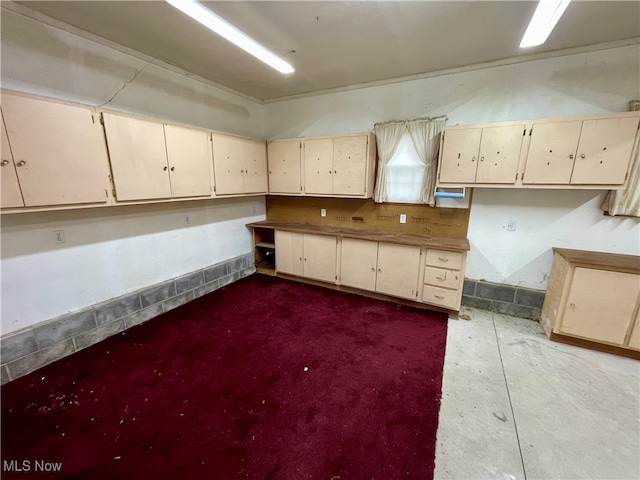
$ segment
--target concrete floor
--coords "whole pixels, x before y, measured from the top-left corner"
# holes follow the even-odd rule
[[[460,313],[470,315],[471,320],[449,320],[437,445],[435,479],[640,479],[640,361],[549,341],[538,322],[474,309],[466,309]]]

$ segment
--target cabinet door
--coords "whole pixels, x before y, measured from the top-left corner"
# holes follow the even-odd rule
[[[343,238],[341,248],[341,284],[370,291],[375,291],[376,281],[376,273],[378,249],[378,242],[355,239]]]
[[[108,160],[100,125],[89,108],[3,94],[2,99],[2,111],[25,206],[39,206],[90,203],[103,203],[107,202],[108,174]]]
[[[571,184],[623,184],[627,173],[639,120],[638,118],[616,118],[612,119],[586,120],[583,124],[574,167],[571,179]]]
[[[482,128],[479,159],[475,181],[479,183],[494,183],[513,184],[516,180],[517,170],[525,125],[516,125]]]
[[[576,267],[561,321],[560,333],[567,334],[623,346],[628,327],[633,318],[634,309],[638,296],[640,285],[639,276],[634,274]]]
[[[286,273],[299,276],[303,276],[304,272],[303,253],[304,234],[281,231],[275,231],[275,246],[276,272]]]
[[[439,182],[445,183],[474,183],[476,179],[477,162],[480,144],[482,128],[473,128],[471,129],[454,129],[445,131],[442,150]]]
[[[582,121],[546,123],[536,124],[532,127],[532,137],[527,158],[523,182],[525,184],[569,184],[573,168],[575,156],[582,126]]]
[[[267,193],[268,188],[267,167],[266,144],[264,141],[246,139],[242,139],[243,146],[244,166],[244,193]]]
[[[281,141],[269,143],[267,147],[269,175],[269,193],[290,194],[301,194],[302,190],[301,183],[301,143],[298,139],[291,141]]]
[[[213,156],[216,190],[217,195],[240,194],[245,193],[244,184],[244,149],[242,139],[235,137],[213,133]]]
[[[104,123],[115,186],[117,201],[131,200],[171,198],[171,190],[168,172],[167,155],[165,144],[164,128],[162,124],[125,116],[103,113]]]
[[[304,189],[306,194],[327,194],[331,195],[333,192],[333,158],[334,154],[333,139],[329,138],[327,139],[310,139],[304,141]]]
[[[417,288],[420,266],[420,247],[394,244],[379,243],[377,267],[376,291],[385,294],[416,300]]]
[[[0,118],[2,131],[0,150],[1,157],[0,164],[0,185],[2,190],[0,193],[0,208],[6,208],[23,207],[24,205],[15,168],[16,168],[13,160],[3,118]]]
[[[319,235],[304,234],[304,275],[305,277],[332,283],[336,282],[337,241],[335,237]]]
[[[172,197],[210,196],[212,192],[211,177],[210,171],[212,158],[211,153],[211,145],[208,132],[200,130],[181,127],[165,124],[164,126]]]
[[[367,149],[368,139],[366,135],[358,135],[360,136],[338,137],[334,138],[333,185],[333,195],[356,196],[364,196],[365,192],[367,157]]]

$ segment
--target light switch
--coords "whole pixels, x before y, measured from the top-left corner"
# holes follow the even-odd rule
[[[326,217],[327,215],[326,209],[322,208],[321,211],[321,217]]]

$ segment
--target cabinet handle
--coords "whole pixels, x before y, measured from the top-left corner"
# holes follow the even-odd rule
[[[484,157],[480,157],[482,158],[479,160],[484,161]]]
[[[569,157],[570,159],[574,159],[574,154],[570,154]]]
[[[381,269],[378,269],[378,272],[381,273]]]
[[[439,260],[443,262],[448,262],[449,259],[448,258],[438,257]]]
[[[444,281],[445,279],[446,281],[446,277],[442,277],[436,276],[436,279]]]
[[[168,167],[166,166],[162,169],[165,171],[167,171]]]
[[[305,263],[307,260],[305,257],[304,259]]]
[[[171,167],[171,169],[169,170],[174,171],[175,169],[175,167]]]
[[[586,159],[586,155],[584,153],[579,156],[584,159],[585,157]]]
[[[338,171],[334,170],[334,174],[337,174],[337,172]]]
[[[298,259],[301,261],[304,259],[301,257]]]
[[[476,159],[476,157],[472,157],[472,161],[473,163]]]
[[[434,295],[436,299],[437,298],[441,300],[445,299],[444,298],[444,296],[436,295]]]
[[[23,166],[27,163],[23,160],[21,161],[19,161],[16,165],[19,167]]]
[[[372,267],[372,272],[375,272],[375,267]]]
[[[9,161],[7,160],[2,160],[2,162],[0,164],[1,166],[5,166],[9,164]]]

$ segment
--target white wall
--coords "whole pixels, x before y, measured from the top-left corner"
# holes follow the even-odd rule
[[[251,234],[244,224],[265,219],[264,196],[239,199],[193,201],[141,206],[124,206],[2,216],[0,278],[1,321],[2,335],[252,251]],[[15,90],[94,105],[105,103],[140,69],[145,69],[109,103],[108,108],[260,138],[263,137],[263,105],[151,64],[146,65],[134,57],[2,8],[1,59],[2,87]],[[55,244],[52,230],[65,230],[65,244]],[[184,224],[188,214],[190,224]]]
[[[265,135],[269,139],[372,131],[374,123],[381,121],[447,114],[450,125],[601,113],[627,110],[629,100],[640,98],[640,45],[618,48],[497,67],[273,103],[265,105]],[[471,245],[466,274],[470,278],[545,290],[552,259],[553,246],[640,255],[640,220],[605,217],[599,209],[604,193],[596,191],[567,191],[475,189],[468,235]],[[517,220],[517,231],[506,232],[507,220]]]

